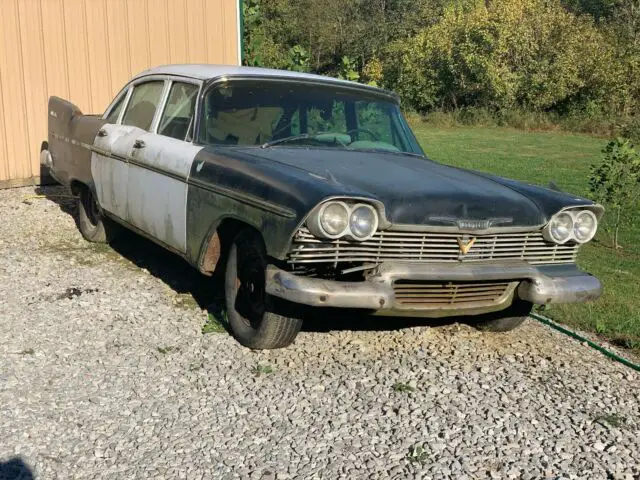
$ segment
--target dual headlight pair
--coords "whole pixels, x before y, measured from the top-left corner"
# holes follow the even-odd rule
[[[363,241],[370,239],[377,230],[379,222],[378,214],[375,208],[369,204],[340,201],[330,201],[321,205],[317,210],[312,213],[307,221],[307,226],[312,234],[320,238],[333,239],[345,237],[352,240]]]
[[[597,217],[591,210],[566,210],[560,212],[553,216],[544,230],[543,234],[546,239],[555,243],[562,244],[572,240],[578,243],[585,243],[589,241],[594,237],[597,230],[598,222]]]

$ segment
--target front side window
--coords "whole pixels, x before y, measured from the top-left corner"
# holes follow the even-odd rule
[[[269,144],[284,146],[327,147],[360,150],[382,150],[423,154],[401,113],[398,105],[385,95],[374,92],[346,90],[336,86],[314,85],[289,82],[253,81],[238,80],[212,89],[205,94],[201,116],[199,141],[204,144],[250,146]]]
[[[158,134],[167,136],[182,140],[191,140],[190,135],[194,115],[197,96],[199,87],[195,85],[181,82],[174,82],[170,89],[166,105],[159,123],[158,130]]]
[[[156,109],[159,103],[164,86],[164,81],[152,81],[140,84],[134,87],[130,100],[126,109],[121,124],[135,126],[145,130],[149,130],[153,121]]]

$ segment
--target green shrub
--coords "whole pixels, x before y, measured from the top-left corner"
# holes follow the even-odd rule
[[[611,211],[610,215],[614,236],[614,247],[619,248],[618,238],[620,229],[637,211],[640,206],[640,155],[629,140],[619,138],[609,142],[603,150],[602,163],[591,166],[589,178],[589,190],[595,199],[607,205]]]
[[[591,20],[568,13],[559,3],[542,0],[498,0],[488,3],[481,1],[449,6],[436,24],[424,29],[413,38],[397,42],[390,47],[389,58],[394,59],[385,71],[385,78],[417,109],[424,112],[435,108],[454,109],[465,107],[485,107],[492,110],[515,109],[541,111],[567,104],[601,99],[615,78],[610,67],[613,52]]]

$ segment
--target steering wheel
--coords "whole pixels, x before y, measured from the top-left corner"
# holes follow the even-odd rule
[[[376,134],[370,130],[366,128],[360,127],[349,130],[349,131],[345,132],[349,135],[353,133],[357,133],[362,132],[366,133],[371,136],[374,141],[381,141],[380,136]]]

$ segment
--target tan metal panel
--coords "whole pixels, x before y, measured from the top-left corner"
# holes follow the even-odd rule
[[[184,0],[174,0],[168,2],[168,33],[170,41],[170,54],[172,63],[189,63],[187,51],[187,21],[186,12],[188,7]]]
[[[129,22],[127,4],[132,2],[116,1],[108,1],[107,6],[108,10],[104,20],[108,27],[107,39],[109,58],[108,65],[111,75],[111,83],[110,88],[104,91],[102,95],[102,103],[96,111],[102,113],[107,105],[105,98],[113,98],[116,94],[132,76],[131,67],[131,58],[130,51],[132,47],[135,48],[135,44],[131,45],[129,38]]]
[[[215,2],[205,1],[205,7],[204,11],[207,20],[205,28],[205,40],[207,47],[207,63],[227,63],[224,54],[224,40],[222,37],[223,32],[222,19],[220,14],[221,8],[221,2]]]
[[[190,63],[207,63],[208,59],[207,47],[206,30],[207,26],[206,21],[206,17],[203,13],[205,8],[205,0],[189,0],[190,7],[187,11],[187,19],[188,23],[187,32],[188,54]]]
[[[109,45],[107,44],[105,49],[105,38],[108,38],[107,33],[106,17],[107,7],[105,0],[92,0],[86,11],[87,31],[87,37],[89,76],[91,98],[86,110],[82,110],[86,113],[98,113],[104,110],[103,102],[105,94],[111,91],[111,81],[110,79],[112,70],[109,64]]]
[[[171,56],[171,52],[169,43],[168,20],[168,11],[167,0],[148,0],[149,39],[150,53],[150,59],[151,65],[159,65],[169,63],[173,63]]]
[[[9,178],[7,153],[6,146],[6,142],[1,142],[0,147],[0,179]],[[0,139],[5,139],[6,137],[5,123],[4,120],[6,111],[3,105],[3,93],[2,70],[0,67]]]
[[[140,72],[149,67],[151,63],[149,41],[149,24],[147,0],[127,1],[129,41],[130,41],[130,71],[132,75]],[[123,85],[113,85],[112,88],[115,91],[120,89]],[[118,53],[114,52],[115,56]]]
[[[238,63],[238,33],[237,0],[0,0],[0,187],[27,184],[39,175],[39,150],[41,141],[47,138],[47,101],[49,96],[55,95],[71,100],[85,113],[101,113],[114,96],[132,75],[156,65],[172,63]]]
[[[41,24],[44,39],[43,46],[43,56],[42,60],[46,68],[46,79],[48,90],[48,95],[55,95],[63,98],[70,99],[69,80],[69,72],[67,60],[67,43],[65,29],[64,30],[63,0],[41,0],[42,14],[43,20]]]
[[[68,77],[70,92],[70,100],[86,113],[91,113],[91,88],[89,66],[89,59],[86,16],[85,12],[86,2],[82,0],[64,0],[63,7],[64,24],[67,52],[67,62],[69,69]]]
[[[238,2],[234,0],[225,0],[221,5],[221,14],[224,26],[222,36],[225,47],[225,63],[230,64],[236,64],[240,62],[237,38],[238,33],[236,20],[237,16],[237,8]]]
[[[22,47],[20,53],[22,57],[25,93],[24,102],[27,124],[27,146],[31,162],[28,166],[29,176],[38,175],[40,167],[39,160],[40,145],[43,139],[40,132],[47,130],[47,115],[32,115],[41,105],[46,104],[48,97],[46,89],[46,73],[42,59],[43,41],[42,30],[32,26],[41,24],[41,17],[40,0],[33,0],[29,2],[20,2],[18,11],[21,36],[20,46]],[[27,168],[27,161],[23,162]]]
[[[9,178],[22,178],[31,176],[28,143],[28,134],[26,122],[24,77],[22,63],[19,13],[17,0],[4,0],[2,4],[2,13],[0,17],[0,33],[3,47],[0,52],[0,68],[2,68],[3,93],[2,102],[4,110],[2,113],[5,117],[6,138],[0,140],[7,142],[6,164]]]

